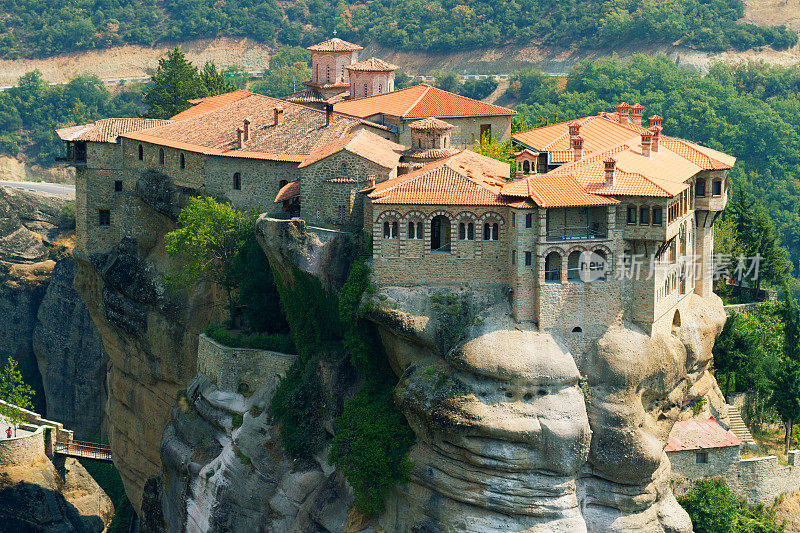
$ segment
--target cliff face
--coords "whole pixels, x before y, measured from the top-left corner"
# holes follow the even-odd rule
[[[20,189],[0,188],[0,357],[11,356],[18,360],[27,381],[41,392],[33,399],[38,411],[72,429],[77,439],[96,439],[100,434],[105,402],[105,379],[107,358],[98,334],[82,301],[72,287],[76,267],[73,259],[67,254],[54,252],[70,248],[73,236],[70,229],[63,226],[61,211],[73,197],[32,192]]]

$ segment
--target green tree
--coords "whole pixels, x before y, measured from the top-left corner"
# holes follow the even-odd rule
[[[412,83],[410,76],[403,71],[399,70],[395,74],[395,81],[394,86],[395,90],[397,90],[409,87]]]
[[[253,234],[255,217],[241,213],[228,204],[208,198],[190,198],[188,205],[181,210],[178,221],[178,228],[165,235],[166,250],[170,257],[176,261],[176,265],[166,279],[171,286],[187,288],[199,281],[211,282],[226,292],[231,319],[233,317],[234,293],[241,281],[236,275],[237,257],[247,245],[249,237]]]
[[[209,96],[224,94],[236,90],[235,85],[221,72],[219,72],[213,62],[206,62],[203,68],[200,72],[200,77],[207,90]]]
[[[466,81],[459,89],[459,94],[477,100],[482,100],[488,96],[498,87],[498,81],[491,77]]]
[[[479,143],[473,149],[474,151],[483,155],[510,164],[510,176],[513,180],[516,163],[513,146],[510,140],[503,142],[484,134]]]
[[[146,115],[151,118],[168,118],[190,108],[189,100],[209,96],[209,91],[196,67],[191,64],[180,49],[176,48],[167,53],[165,57],[160,58],[156,72],[146,87],[144,94],[144,101],[148,108]]]
[[[700,480],[684,497],[680,498],[679,502],[689,515],[695,530],[699,533],[780,533],[784,531],[784,525],[778,523],[774,510],[760,506],[750,509],[746,503],[738,499],[726,486],[723,480]]]
[[[772,392],[769,403],[778,413],[785,426],[785,453],[788,453],[790,443],[793,436],[793,425],[800,417],[800,309],[787,288],[784,306],[784,332],[785,338],[783,355],[776,366],[770,373],[769,377],[772,385]]]
[[[280,98],[304,88],[304,82],[311,78],[311,71],[307,64],[301,61],[288,65],[280,65],[272,67],[265,71],[262,79],[252,84],[251,91],[257,93],[276,98]]]
[[[726,401],[728,400],[731,378],[733,374],[737,376],[753,366],[757,357],[757,342],[755,336],[755,332],[751,329],[744,327],[744,320],[742,315],[735,312],[728,317],[721,333],[714,344],[713,351],[714,364],[718,378],[725,374],[725,381],[724,392]]]
[[[0,398],[9,405],[2,405],[0,412],[9,419],[14,428],[14,433],[15,437],[18,426],[24,421],[24,413],[19,409],[29,409],[33,408],[31,400],[35,393],[33,389],[24,382],[22,374],[17,367],[17,361],[9,356],[5,365],[0,373]]]
[[[453,72],[436,71],[431,74],[435,77],[434,85],[439,88],[454,93],[458,93],[461,87],[461,82],[457,74]]]

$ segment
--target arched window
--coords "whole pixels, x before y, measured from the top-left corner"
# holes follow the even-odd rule
[[[466,238],[466,225],[464,222],[460,222],[462,223],[459,223],[458,232],[458,236],[459,240],[465,240]]]
[[[398,236],[398,221],[387,221],[389,220],[383,222],[383,239],[396,239]]]
[[[348,170],[347,165],[344,161],[340,166],[340,173],[342,177],[347,177],[348,175]]]
[[[408,223],[407,234],[407,238],[410,239],[421,240],[423,237],[423,230],[422,223],[418,221],[416,222],[412,221]]]
[[[431,220],[431,244],[430,249],[434,252],[450,253],[450,222],[448,218],[442,215],[438,215]]]
[[[561,255],[557,252],[550,252],[545,259],[545,282],[559,282],[561,278]]]
[[[698,197],[705,197],[706,185],[706,180],[704,179],[698,179],[695,185],[695,196]]]
[[[681,326],[681,318],[679,310],[676,310],[673,316],[673,320],[672,324],[673,328],[680,328]]]
[[[499,224],[496,222],[485,222],[484,225],[483,240],[488,241],[497,241],[499,238]]]
[[[180,167],[181,169],[185,169],[185,156],[182,152],[180,155]]]
[[[569,282],[582,282],[583,280],[580,275],[581,263],[581,251],[574,251],[569,254],[568,258],[567,273]]]
[[[165,161],[165,156],[163,148],[160,148],[159,151],[159,164],[163,165]]]
[[[572,329],[572,333],[582,333],[582,328],[577,326]]]
[[[143,146],[140,144],[138,147],[138,158],[140,161],[143,160]]]
[[[474,223],[470,221],[467,225],[467,240],[474,240]]]
[[[530,162],[526,160],[523,163],[523,174],[527,174],[526,175],[530,173]]]
[[[236,190],[241,190],[241,177],[240,173],[236,172],[233,176],[233,189]]]

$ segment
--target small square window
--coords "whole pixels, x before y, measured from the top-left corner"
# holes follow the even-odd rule
[[[712,196],[721,196],[722,192],[722,182],[718,180],[712,183]]]
[[[708,462],[708,453],[704,451],[702,452],[696,452],[696,463],[699,464],[707,464]]]
[[[121,192],[123,189],[123,182],[120,180],[115,180],[114,183],[114,191],[117,192]]]
[[[110,226],[110,210],[103,209],[98,210],[99,218],[99,226]]]
[[[527,266],[531,266],[532,264],[532,252],[528,251],[526,251],[525,254],[525,265]]]

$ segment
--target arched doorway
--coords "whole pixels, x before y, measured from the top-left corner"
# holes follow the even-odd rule
[[[442,215],[438,215],[431,220],[431,252],[437,252],[450,253],[450,222],[448,218]]]

